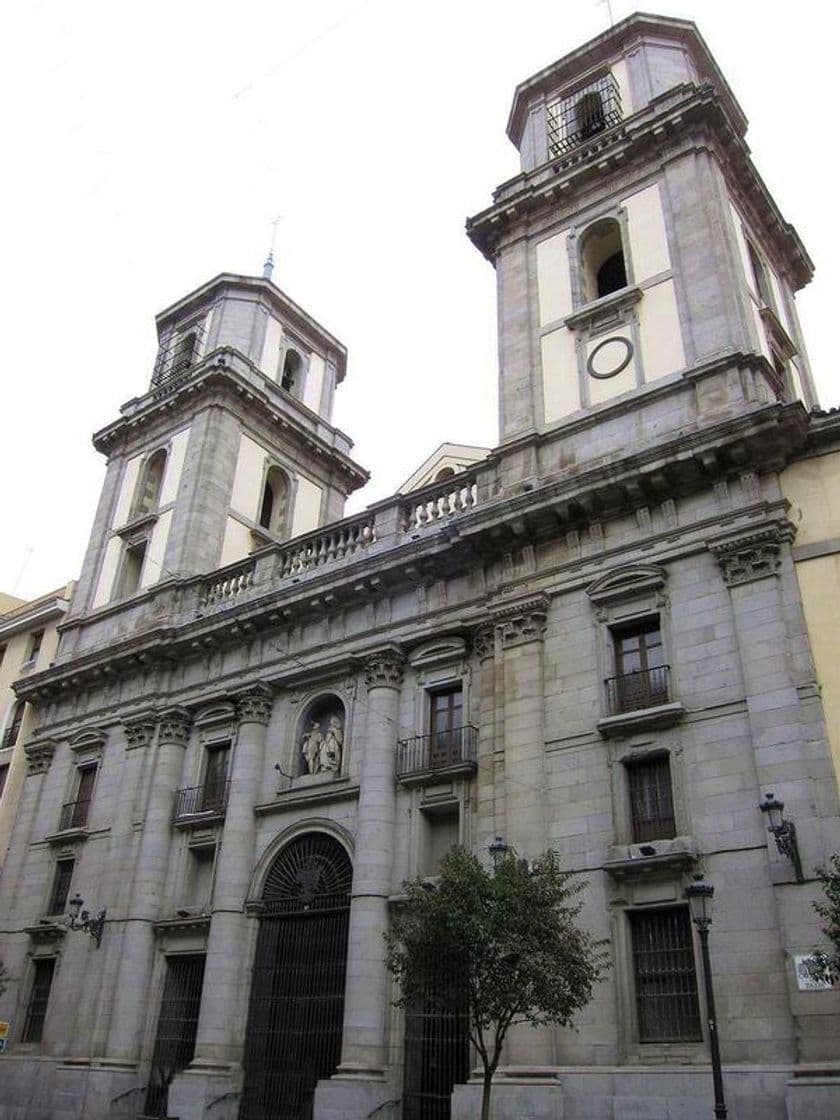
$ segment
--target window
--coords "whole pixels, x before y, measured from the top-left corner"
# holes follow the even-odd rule
[[[166,957],[166,974],[143,1113],[150,1117],[166,1117],[168,1113],[168,1088],[174,1074],[188,1066],[194,1055],[205,963],[205,955],[185,955]]]
[[[698,1041],[702,1038],[690,920],[687,907],[647,911],[637,911],[629,913],[632,943],[633,969],[639,1043]]]
[[[0,646],[0,666],[2,666],[5,657],[7,646],[4,644]]]
[[[63,806],[60,824],[60,830],[72,828],[83,828],[87,823],[97,771],[96,763],[79,768],[74,799]]]
[[[747,249],[756,293],[761,303],[765,306],[772,306],[769,280],[766,267],[752,242],[747,239]]]
[[[59,859],[56,863],[54,878],[47,911],[48,915],[57,915],[65,912],[75,860],[71,858]]]
[[[144,540],[138,543],[126,546],[123,554],[119,577],[117,583],[114,598],[119,599],[132,595],[139,589],[148,542]]]
[[[165,449],[159,449],[150,456],[146,463],[138,490],[135,508],[135,516],[142,516],[152,512],[157,509],[159,501],[167,459],[167,453]]]
[[[44,634],[44,630],[39,630],[32,633],[30,640],[29,651],[24,666],[31,666],[36,663],[41,650]]]
[[[49,996],[54,975],[56,962],[55,957],[46,959],[37,959],[33,962],[34,974],[21,1041],[27,1043],[36,1043],[41,1041]]]
[[[289,484],[285,472],[279,467],[275,465],[268,468],[266,475],[260,509],[259,523],[260,527],[277,536],[283,536],[285,532],[288,504]]]
[[[550,102],[547,108],[548,158],[556,158],[591,139],[620,121],[622,116],[620,95],[617,83],[609,72],[573,92]]]
[[[600,220],[588,228],[581,239],[580,252],[584,301],[588,302],[606,296],[627,286],[627,275],[620,223],[614,218]]]
[[[643,843],[653,840],[672,839],[676,834],[669,759],[666,754],[652,758],[643,759],[627,764],[627,771],[633,843]]]
[[[23,721],[26,709],[26,702],[17,701],[14,707],[11,720],[3,736],[2,743],[2,748],[8,748],[14,746],[17,741]]]
[[[198,338],[194,330],[179,338],[174,346],[172,364],[170,373],[174,374],[187,369],[193,364]]]
[[[300,354],[292,348],[285,353],[281,378],[281,387],[287,392],[294,395],[298,395],[300,390],[300,376],[302,368],[302,360]]]
[[[609,706],[611,714],[625,713],[666,703],[668,699],[668,666],[664,664],[664,653],[658,616],[652,617],[612,628],[614,650],[615,676],[607,681]]]
[[[226,794],[228,767],[230,752],[230,742],[206,747],[205,773],[201,794],[200,812],[217,811],[226,805]]]
[[[463,724],[463,695],[461,683],[455,686],[431,693],[430,698],[430,763],[433,768],[460,761],[460,752]]]
[[[7,779],[9,770],[9,765],[2,765],[0,768],[0,798],[2,798],[3,793]]]

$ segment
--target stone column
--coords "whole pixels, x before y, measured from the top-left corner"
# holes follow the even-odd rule
[[[392,888],[396,794],[395,763],[400,691],[404,662],[402,654],[395,646],[371,655],[364,668],[368,692],[366,733],[361,761],[355,863],[349,926],[342,1058],[338,1076],[381,1077],[386,1064],[386,1025],[388,1017],[390,982],[386,968],[383,936],[389,925],[387,900]]]
[[[171,824],[173,800],[181,778],[184,750],[189,738],[191,716],[183,708],[172,708],[160,714],[148,799],[121,947],[107,1047],[108,1058],[135,1063],[139,1058],[154,960],[154,937],[152,923],[160,917],[172,833]],[[153,726],[150,720],[144,719],[126,726],[126,736],[133,745],[152,742]]]
[[[544,714],[545,704],[543,645],[549,602],[546,596],[537,596],[510,605],[494,615],[503,652],[503,676],[504,698],[503,732],[506,833],[503,838],[524,858],[537,858],[548,845]],[[538,1030],[522,1025],[511,1028],[506,1043],[506,1065],[539,1067],[554,1065],[553,1033],[547,1029]]]
[[[266,733],[272,710],[272,692],[267,686],[259,684],[237,697],[239,729],[231,766],[229,794],[214,886],[211,924],[208,941],[204,984],[197,1033],[195,1056],[191,1069],[234,1065],[241,1060],[243,1041],[238,1012],[245,991],[250,963],[242,948],[248,943],[247,922],[244,906],[255,862],[256,821],[254,816],[263,770]]]
[[[493,623],[485,623],[476,629],[473,635],[473,647],[480,661],[478,728],[478,847],[485,851],[497,835],[504,835],[506,830],[504,807],[503,757],[501,737],[496,734],[497,707],[496,700],[496,631]]]

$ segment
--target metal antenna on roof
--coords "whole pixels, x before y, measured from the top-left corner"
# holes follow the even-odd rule
[[[263,278],[271,280],[274,266],[274,257],[277,226],[283,215],[277,215],[271,223],[272,229],[271,246],[267,257],[263,266]]]
[[[608,13],[610,25],[614,27],[614,18],[613,16],[611,0],[597,0],[598,4],[606,7]]]

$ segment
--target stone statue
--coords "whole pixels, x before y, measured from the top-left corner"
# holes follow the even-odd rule
[[[321,769],[325,771],[338,772],[341,765],[341,757],[343,741],[343,730],[340,716],[334,715],[329,718],[329,726],[323,741],[321,752]]]
[[[319,720],[313,720],[310,730],[303,736],[302,747],[302,752],[307,768],[307,772],[311,774],[319,772],[321,768],[321,755],[324,738],[321,732]]]

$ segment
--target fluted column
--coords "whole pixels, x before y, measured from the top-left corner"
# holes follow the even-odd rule
[[[547,847],[546,779],[544,714],[545,704],[543,645],[549,603],[545,596],[518,602],[496,614],[497,632],[503,651],[504,714],[503,718],[506,840],[524,858],[537,858]],[[535,1030],[526,1026],[514,1026],[507,1037],[505,1060],[508,1066],[551,1066],[554,1054],[552,1035],[548,1029]]]
[[[235,1063],[241,1059],[243,1041],[236,1012],[247,986],[247,975],[250,964],[243,949],[248,942],[244,907],[255,859],[256,820],[254,815],[263,769],[266,733],[272,710],[272,695],[269,687],[258,685],[237,697],[238,731],[230,778],[230,787],[220,851],[218,857],[201,1005],[198,1026],[194,1066]]]
[[[378,1075],[386,1065],[385,1040],[389,1001],[389,979],[385,965],[384,933],[388,930],[388,899],[392,886],[396,794],[395,785],[395,761],[400,689],[403,677],[404,659],[399,649],[389,648],[372,655],[365,664],[365,679],[368,691],[366,732],[361,763],[355,864],[349,926],[342,1060],[338,1074]]]
[[[160,715],[148,798],[121,948],[108,1043],[109,1058],[134,1062],[139,1057],[146,1012],[146,996],[149,991],[154,957],[153,922],[161,917],[161,906],[168,864],[173,798],[181,778],[184,750],[189,738],[191,716],[183,709],[173,707]],[[152,740],[154,726],[147,717],[126,726],[126,735],[133,746],[147,749]]]
[[[478,741],[478,828],[477,833],[479,848],[486,849],[496,835],[505,835],[505,827],[503,767],[504,763],[502,736],[497,734],[496,676],[497,672],[496,647],[496,627],[491,623],[484,623],[473,633],[473,647],[480,664],[479,680]]]

